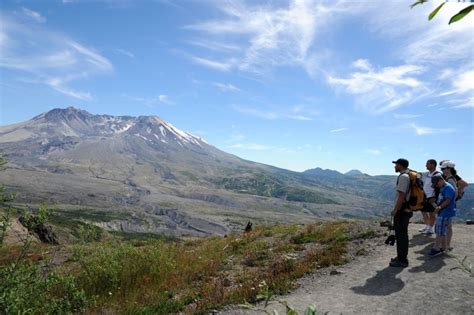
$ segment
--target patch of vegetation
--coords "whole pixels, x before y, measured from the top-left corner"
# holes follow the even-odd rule
[[[234,176],[221,178],[217,180],[214,180],[214,183],[225,189],[241,193],[263,196],[267,197],[284,198],[288,201],[303,202],[323,204],[337,204],[337,202],[321,194],[308,189],[291,187],[286,186],[282,181],[265,174],[254,174],[243,177]]]
[[[348,223],[344,222],[339,223],[325,224],[312,224],[308,225],[301,231],[292,237],[291,241],[296,244],[301,244],[318,241],[324,244],[327,244],[334,241],[339,242],[343,242],[349,239],[347,232]]]
[[[139,241],[160,240],[166,242],[173,242],[179,240],[175,237],[169,236],[152,233],[127,232],[117,231],[110,231],[109,233],[112,235],[119,237],[121,240],[126,241]]]
[[[94,306],[89,309],[92,313],[113,309],[136,313],[202,312],[228,304],[260,301],[265,290],[274,294],[283,294],[295,287],[294,281],[315,268],[344,263],[348,238],[343,236],[347,228],[347,223],[327,223],[315,225],[311,228],[301,225],[277,225],[269,227],[257,227],[252,232],[239,235],[231,235],[225,238],[213,238],[184,241],[167,241],[151,239],[131,242],[127,241],[112,240],[75,246],[72,262],[64,267],[70,273],[75,275],[80,287]],[[293,237],[313,231],[311,241],[305,242],[306,246],[292,242]]]
[[[264,174],[256,175],[244,177],[238,177],[234,176],[230,177],[225,177],[214,181],[219,186],[229,190],[241,193],[251,194],[256,195],[270,197],[283,197],[286,193],[283,183],[277,179]]]
[[[357,237],[362,239],[373,238],[378,237],[382,235],[380,232],[370,228],[360,233]]]
[[[31,251],[32,238],[31,234],[27,234],[23,240],[23,245],[10,248],[3,245],[3,237],[0,241],[0,251],[2,259],[0,261],[0,314],[61,314],[81,312],[85,310],[87,302],[85,292],[77,286],[75,275],[65,275],[55,271],[48,271],[50,261],[44,261],[45,256],[37,251]],[[36,226],[44,223],[47,218],[46,208],[40,208],[38,216],[34,216],[30,213],[25,213],[26,221],[30,230],[34,230]],[[10,226],[10,217],[4,216],[0,219],[1,226]]]
[[[80,223],[77,230],[80,243],[67,247],[70,257],[60,266],[43,269],[44,256],[39,261],[23,259],[24,263],[8,263],[0,268],[0,308],[12,313],[91,313],[118,312],[138,314],[201,313],[230,304],[251,303],[269,300],[273,295],[286,293],[296,287],[295,280],[317,268],[346,263],[347,245],[351,238],[348,222],[328,222],[309,225],[288,225],[260,226],[247,233],[202,239],[178,240],[167,238],[156,239],[145,234],[116,233],[116,237],[102,238],[94,225]],[[18,261],[26,255],[24,249],[20,249]],[[356,223],[350,223],[351,229]]]
[[[199,178],[191,172],[187,171],[180,171],[179,173],[186,177],[190,180],[194,182],[199,182]]]
[[[286,199],[289,201],[304,202],[322,204],[338,204],[337,202],[331,199],[326,197],[322,194],[317,193],[309,190],[297,189],[291,188],[293,189],[288,189],[288,191],[286,195]]]
[[[63,275],[53,272],[49,273],[45,276],[38,264],[23,262],[16,262],[0,268],[0,309],[2,313],[7,314],[62,314],[79,312],[84,311],[86,304],[86,297],[84,291],[77,287],[74,276],[70,275]]]

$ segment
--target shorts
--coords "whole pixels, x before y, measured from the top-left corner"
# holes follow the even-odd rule
[[[437,236],[446,236],[447,234],[448,227],[452,222],[452,217],[445,217],[439,216],[436,218],[435,227],[435,232]]]

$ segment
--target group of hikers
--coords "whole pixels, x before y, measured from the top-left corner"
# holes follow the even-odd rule
[[[425,226],[418,232],[429,234],[436,233],[436,240],[428,255],[432,257],[439,255],[447,251],[452,250],[451,241],[453,233],[452,226],[452,220],[456,213],[456,201],[463,196],[465,187],[468,185],[457,173],[454,162],[450,160],[444,160],[439,163],[441,171],[437,170],[437,161],[433,159],[429,159],[426,163],[426,172],[416,172],[409,169],[409,161],[403,158],[391,162],[395,164],[395,172],[400,173],[397,180],[396,189],[396,198],[395,205],[391,213],[393,220],[393,227],[395,234],[397,252],[397,256],[391,259],[389,265],[392,267],[407,267],[409,263],[407,258],[409,245],[408,230],[409,221],[413,214],[413,210],[421,210]],[[420,189],[422,196],[422,202],[416,207],[412,206],[417,202],[412,199],[414,199],[416,185],[414,177],[422,180],[423,185]]]

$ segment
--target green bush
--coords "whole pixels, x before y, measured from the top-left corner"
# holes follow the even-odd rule
[[[85,293],[77,287],[73,277],[60,275],[56,273],[52,273],[44,275],[38,265],[25,263],[13,264],[0,268],[0,314],[63,314],[80,312],[85,310],[86,304],[86,300]]]

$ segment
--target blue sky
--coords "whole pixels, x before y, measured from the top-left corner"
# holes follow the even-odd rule
[[[95,114],[130,115],[158,115],[181,129],[202,137],[220,149],[247,159],[298,171],[316,167],[335,169],[343,172],[356,168],[371,174],[394,174],[391,161],[400,157],[407,157],[414,169],[423,170],[426,158],[453,159],[461,176],[474,183],[473,143],[474,131],[474,14],[448,26],[449,17],[467,5],[449,2],[430,23],[426,17],[440,2],[432,1],[410,10],[411,1],[175,1],[168,0],[118,1],[21,1],[2,1],[0,32],[0,125],[6,125],[25,120],[56,107],[76,106]]]

